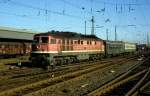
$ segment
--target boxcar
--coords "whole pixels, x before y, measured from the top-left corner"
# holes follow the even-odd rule
[[[21,55],[25,55],[30,54],[31,50],[31,43],[17,42],[0,42],[0,58],[6,58],[15,57],[19,55],[20,56]]]

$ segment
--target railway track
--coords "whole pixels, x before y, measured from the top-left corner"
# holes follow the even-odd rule
[[[137,91],[132,95],[134,96],[138,96],[136,95],[143,96],[149,96],[150,94],[149,90],[150,92],[150,81],[147,81],[149,82],[144,85]]]
[[[140,88],[141,90],[141,87],[147,83],[150,79],[150,68],[146,68],[145,66],[145,69],[143,69],[138,67],[136,68],[135,68],[122,75],[116,79],[97,89],[89,93],[88,96],[137,96],[139,91]]]
[[[77,67],[79,69],[85,66],[90,66],[91,64],[91,67],[94,63],[98,62],[102,64],[105,63],[110,62],[115,60],[112,59],[118,60],[122,58],[118,57],[114,57],[116,58],[106,59],[105,59],[101,61],[91,61],[79,63],[70,64],[68,65],[58,66],[57,65],[55,69],[47,71],[46,72],[44,68],[44,70],[40,68],[31,68],[33,67],[29,68],[25,67],[23,68],[19,68],[12,70],[0,71],[0,76],[4,78],[4,79],[8,79],[21,77],[30,76],[36,75],[43,74],[51,72],[59,71],[64,70],[70,69],[74,67]],[[126,57],[124,58],[128,58],[130,57]]]
[[[8,70],[0,71],[0,76],[8,75],[7,76],[7,77],[11,77],[10,78],[15,75],[21,75],[19,76],[23,75],[22,76],[28,75],[33,73],[34,74],[44,73],[45,70],[45,68],[43,72],[43,70],[40,69],[42,68],[38,68],[34,67],[33,68],[31,67],[27,68],[27,67],[24,68],[17,68],[10,70]],[[89,61],[87,62],[75,63],[67,65],[60,66],[56,66],[55,70],[51,70],[49,71],[54,71],[63,69],[68,68],[74,66],[82,66],[83,64],[83,67],[85,63],[87,67],[87,64],[89,64],[97,61]],[[114,61],[111,59],[120,59],[120,57],[116,57],[109,59],[105,59],[100,62],[102,63]],[[27,63],[27,64],[24,65],[28,65],[28,64],[28,62],[24,62],[22,63]],[[12,63],[14,64],[9,64],[12,65],[17,65],[17,62],[16,64]],[[129,57],[124,57],[127,58]]]
[[[68,65],[64,66],[60,66],[54,69],[54,70],[47,71],[37,68],[36,69],[28,68],[30,69],[26,68],[24,69],[20,68],[22,69],[13,70],[9,70],[4,72],[0,72],[0,79],[1,79],[0,83],[1,87],[0,86],[0,91],[2,91],[12,88],[19,86],[20,86],[31,83],[36,82],[43,79],[49,78],[53,75],[58,76],[62,74],[65,74],[66,73],[75,71],[80,70],[87,67],[88,69],[88,67],[96,65],[96,64],[93,63],[97,63],[95,62],[103,64],[104,63],[110,62],[121,59],[122,58],[113,58],[116,60],[108,59],[101,61],[92,62],[88,62],[88,64],[85,64],[86,62],[75,64]],[[17,86],[13,84],[16,83],[17,83]],[[36,79],[33,79],[34,78]],[[24,83],[21,83],[22,82]]]
[[[25,95],[25,94],[39,90],[43,88],[45,88],[49,86],[54,85],[58,83],[63,82],[67,80],[69,80],[76,77],[80,76],[84,74],[86,74],[93,71],[104,68],[105,67],[107,67],[111,65],[116,64],[116,63],[114,60],[112,63],[112,60],[110,64],[110,61],[108,64],[108,62],[104,64],[94,64],[91,66],[87,67],[84,66],[83,70],[80,66],[80,69],[74,72],[70,72],[66,74],[62,74],[56,77],[50,78],[46,80],[44,80],[34,83],[20,87],[9,90],[4,91],[0,93],[1,96],[8,96],[11,95],[9,96],[19,95],[17,94],[21,95]],[[123,59],[125,60],[121,59],[123,60],[119,60],[116,62],[124,63],[122,62],[126,62],[130,59]],[[95,65],[97,66],[92,66],[94,65]],[[129,58],[132,59],[134,58]]]
[[[129,66],[127,67],[126,64],[121,64],[122,63],[124,62],[115,62],[116,64],[100,69],[98,69],[94,71],[84,74],[74,78],[72,78],[68,80],[66,80],[62,82],[58,83],[54,85],[49,86],[45,88],[39,90],[35,92],[27,94],[26,96],[38,96],[36,95],[43,96],[50,96],[48,95],[55,96],[81,96],[86,95],[86,93],[90,92],[92,89],[112,79],[113,78],[115,78],[123,72],[125,72],[125,70],[124,71],[121,69],[125,69],[128,68]],[[111,70],[115,70],[117,72],[115,73],[110,73]],[[127,62],[126,60],[125,62]],[[120,63],[121,65],[119,65]],[[130,65],[131,67],[131,64]],[[125,67],[126,65],[126,68]]]
[[[17,68],[10,70],[3,70],[5,71],[1,70],[3,71],[0,70],[0,77],[4,77],[2,78],[0,78],[1,79],[5,78],[6,79],[25,76],[35,75],[47,73],[46,71],[45,73],[45,68],[43,71],[41,68],[31,67],[24,67],[22,68]],[[136,55],[128,57],[127,56],[123,57],[116,57],[104,59],[99,61],[100,60],[96,61],[92,61],[84,62],[69,64],[70,65],[55,66],[57,67],[53,70],[47,71],[50,72],[61,70],[65,70],[72,67],[77,66],[77,67],[80,66],[81,66],[81,67],[85,65],[86,67],[89,63],[90,66],[90,63],[100,62],[103,63],[114,61],[113,59],[129,58],[135,57],[137,56]],[[25,63],[29,63],[27,62],[23,62],[26,64],[24,65],[29,65]],[[15,65],[17,65],[16,63]]]

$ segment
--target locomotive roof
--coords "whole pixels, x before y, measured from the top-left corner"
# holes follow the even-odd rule
[[[101,40],[103,40],[94,35],[85,35],[74,32],[66,32],[60,31],[62,32],[58,31],[51,31],[49,32],[36,34],[35,36],[48,36],[48,35],[58,38],[56,37],[61,38],[76,38],[89,39]]]

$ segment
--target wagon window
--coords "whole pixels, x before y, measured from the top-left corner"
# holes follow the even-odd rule
[[[56,44],[56,39],[51,39],[51,44]]]
[[[48,43],[48,37],[43,37],[41,38],[42,42],[43,43]]]

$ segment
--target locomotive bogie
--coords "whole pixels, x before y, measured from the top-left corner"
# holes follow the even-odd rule
[[[82,52],[78,52],[74,51],[76,52],[68,51],[69,52],[65,51],[60,52],[62,53],[57,52],[57,53],[52,52],[54,53],[38,53],[36,52],[31,54],[32,59],[31,57],[31,59],[32,63],[37,64],[37,65],[41,63],[42,67],[43,65],[47,65],[45,66],[53,64],[56,65],[61,65],[66,64],[73,63],[84,60],[96,60],[100,59],[104,56],[104,52],[97,52],[99,51],[91,52],[93,51],[87,52],[88,51]]]

